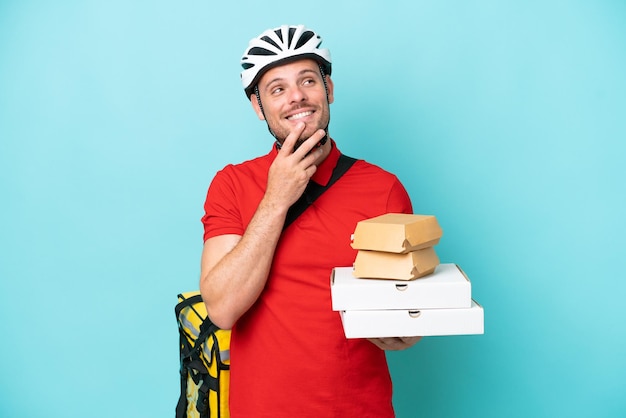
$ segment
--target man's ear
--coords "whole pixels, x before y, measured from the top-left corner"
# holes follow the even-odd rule
[[[328,91],[328,100],[329,104],[334,102],[334,85],[330,76],[328,75],[326,75],[326,83]]]
[[[256,93],[255,95],[254,93],[250,95],[250,99],[253,109],[257,115],[260,120],[265,120],[265,118],[262,111],[257,98]]]

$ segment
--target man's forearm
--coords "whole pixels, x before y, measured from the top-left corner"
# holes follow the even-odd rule
[[[266,283],[277,243],[281,234],[287,210],[275,206],[263,199],[246,230],[240,240],[231,248],[226,248],[218,242],[207,242],[203,251],[202,270],[200,287],[209,315],[214,323],[222,328],[231,328],[238,318],[250,308],[260,295]]]

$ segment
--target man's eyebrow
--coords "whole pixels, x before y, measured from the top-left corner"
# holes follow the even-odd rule
[[[304,75],[309,72],[316,74],[317,74],[317,70],[307,68],[302,70],[298,73],[298,77]],[[275,78],[270,80],[266,85],[266,87],[268,87],[273,84],[273,83],[282,81],[285,78],[281,77],[277,77]]]

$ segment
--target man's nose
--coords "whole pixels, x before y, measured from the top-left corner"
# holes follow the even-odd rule
[[[290,89],[289,94],[291,95],[289,97],[290,103],[294,103],[304,101],[306,100],[306,95],[304,90],[299,86],[294,86],[294,87]]]

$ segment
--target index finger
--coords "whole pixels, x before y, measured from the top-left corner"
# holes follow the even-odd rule
[[[324,137],[326,133],[323,129],[319,129],[314,132],[311,136],[302,142],[294,152],[294,153],[298,153],[303,158],[311,152]]]
[[[299,122],[295,127],[293,131],[290,132],[283,142],[281,146],[281,152],[285,153],[290,154],[294,152],[295,145],[300,137],[306,126],[304,122]]]

